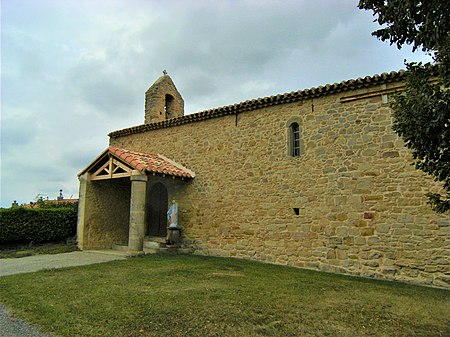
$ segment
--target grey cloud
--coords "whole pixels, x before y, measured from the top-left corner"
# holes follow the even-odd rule
[[[2,34],[2,54],[5,63],[2,67],[6,73],[12,73],[26,75],[31,78],[35,78],[40,76],[44,73],[44,69],[48,66],[42,53],[45,49],[42,42],[26,34],[7,30],[7,31]]]
[[[2,169],[2,179],[1,202],[2,207],[10,206],[12,201],[16,200],[20,203],[27,203],[35,198],[39,194],[47,195],[51,198],[56,198],[59,189],[63,188],[65,192],[65,196],[68,197],[72,195],[78,196],[77,185],[78,185],[67,171],[63,174],[62,172],[55,172],[52,170],[39,170],[36,172],[32,172],[28,175],[22,175],[20,179],[17,179],[17,172],[11,172]]]
[[[340,10],[339,17],[332,6],[312,6],[305,2],[300,6],[297,2],[287,1],[274,7],[272,3],[259,6],[255,1],[229,5],[219,2],[196,3],[187,11],[175,11],[172,15],[162,16],[142,29],[137,37],[141,42],[145,50],[150,50],[153,45],[159,45],[157,52],[148,54],[155,64],[171,64],[180,80],[179,86],[188,89],[184,92],[190,95],[189,99],[194,100],[202,99],[209,100],[209,96],[221,88],[236,86],[236,82],[243,82],[260,78],[261,74],[269,74],[275,70],[282,71],[284,65],[279,62],[300,51],[306,54],[314,52],[313,49],[323,45],[326,37],[341,20],[346,21],[352,14],[352,8],[340,5],[346,10]],[[192,73],[203,74],[211,80],[201,81],[202,76],[193,76]],[[217,83],[214,89],[208,84],[212,80]]]
[[[12,118],[6,117],[2,118],[1,129],[1,139],[2,153],[9,154],[17,150],[18,147],[22,147],[31,144],[35,139],[37,134],[35,120],[29,117],[23,118],[18,117]]]
[[[53,193],[60,189],[62,185],[69,186],[66,181],[71,180],[74,188],[76,185],[74,177],[76,177],[76,171],[65,166],[59,160],[54,158],[53,154],[42,148],[38,145],[34,146],[29,146],[21,150],[19,156],[13,156],[11,155],[2,157],[2,184],[1,195],[2,205],[9,205],[13,200],[17,200],[22,203],[28,202],[34,198],[38,193],[48,194]],[[16,175],[20,172],[20,176]]]
[[[204,74],[200,74],[192,73],[189,77],[184,80],[189,83],[189,86],[183,90],[183,95],[189,97],[197,95],[205,96],[209,96],[217,93],[218,87],[216,83],[213,78]]]
[[[100,149],[88,149],[84,150],[80,148],[76,150],[71,150],[64,152],[61,156],[61,161],[66,165],[74,169],[79,173],[83,169],[97,157],[103,149],[99,150]]]
[[[96,61],[86,61],[79,64],[69,72],[66,90],[70,95],[76,95],[77,98],[83,100],[88,104],[94,107],[100,112],[113,115],[130,113],[127,108],[134,103],[134,88],[127,82],[122,79],[116,79],[109,74],[104,72],[102,62]]]

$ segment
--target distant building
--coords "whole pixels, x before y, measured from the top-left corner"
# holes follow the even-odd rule
[[[60,189],[59,194],[59,196],[55,199],[44,199],[42,197],[41,201],[45,204],[60,204],[71,203],[75,203],[79,201],[79,199],[69,198],[71,199],[64,199],[62,191],[64,190]],[[21,205],[21,207],[30,208],[39,208],[40,206],[40,202],[29,202],[31,203]],[[15,206],[19,206],[16,200],[12,203],[13,208]]]

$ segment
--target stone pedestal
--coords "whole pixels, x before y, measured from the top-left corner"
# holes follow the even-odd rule
[[[181,229],[179,228],[175,228],[167,227],[168,234],[167,237],[167,244],[171,246],[179,246],[181,242]]]
[[[130,213],[129,234],[128,251],[131,253],[139,252],[143,250],[143,241],[145,233],[145,218],[146,194],[147,176],[134,169],[130,178],[131,180],[131,190]]]

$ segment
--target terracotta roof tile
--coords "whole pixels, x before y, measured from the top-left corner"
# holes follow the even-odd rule
[[[299,101],[309,98],[314,98],[326,95],[382,84],[404,80],[406,72],[405,70],[401,70],[388,73],[383,73],[380,75],[367,76],[363,78],[353,79],[314,88],[292,92],[266,97],[249,100],[231,105],[211,109],[188,115],[154,123],[138,125],[109,133],[110,137],[115,138],[127,135],[194,122],[217,117],[249,111],[269,106]]]
[[[195,178],[195,173],[164,156],[159,154],[152,154],[133,151],[118,147],[110,146],[108,149],[109,153],[118,158],[135,169],[143,173],[146,171],[153,173],[164,174],[172,176],[187,178]]]

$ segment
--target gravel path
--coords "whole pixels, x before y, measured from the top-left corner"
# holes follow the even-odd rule
[[[41,332],[36,326],[31,325],[20,319],[11,316],[4,306],[0,305],[0,336],[9,337],[53,337],[52,335]]]
[[[45,269],[50,269],[86,265],[124,259],[127,257],[126,252],[114,251],[79,251],[53,255],[40,255],[20,258],[0,259],[0,276],[4,276],[16,274],[34,272]],[[29,324],[21,319],[11,316],[4,306],[0,303],[0,337],[53,337],[51,335],[40,332],[37,327]]]

